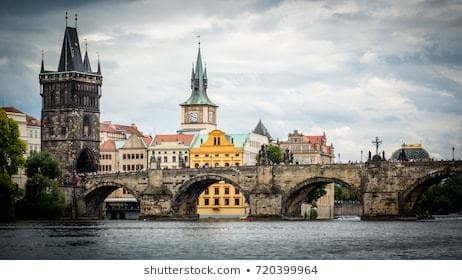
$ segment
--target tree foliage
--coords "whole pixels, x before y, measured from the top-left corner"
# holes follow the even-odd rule
[[[360,197],[359,192],[352,191],[350,188],[343,186],[339,184],[335,184],[335,192],[334,196],[336,201],[360,201]]]
[[[458,213],[462,211],[462,176],[454,176],[442,181],[441,183],[433,185],[425,191],[417,201],[415,206],[418,213],[423,213],[427,212],[435,214],[441,214]]]
[[[61,177],[61,172],[59,164],[51,154],[47,152],[41,152],[39,153],[35,153],[31,155],[28,159],[26,163],[26,173],[29,178],[31,178],[37,174],[41,174],[51,179],[55,179]]]
[[[20,191],[19,191],[17,186],[14,185],[12,181],[10,176],[2,171],[0,171],[0,221],[11,221],[15,219],[14,205],[16,201],[20,195]]]
[[[308,193],[307,198],[306,196],[305,201],[312,204],[313,205],[315,205],[317,200],[326,194],[326,192],[324,186],[319,186],[315,188],[315,189]]]
[[[265,151],[266,149],[270,161],[274,164],[278,164],[283,161],[283,153],[282,149],[279,146],[268,144],[266,145],[265,146]],[[259,154],[257,154],[256,159],[257,162],[259,162],[260,158]]]
[[[26,162],[26,172],[29,178],[26,184],[26,191],[25,196],[22,200],[18,202],[16,209],[19,218],[34,219],[44,219],[57,218],[63,216],[65,201],[63,192],[60,189],[58,185],[58,179],[61,173],[58,162],[49,154],[44,152],[40,152],[32,155]]]
[[[17,173],[19,167],[24,164],[24,154],[26,150],[26,146],[25,142],[19,139],[19,131],[17,123],[12,119],[9,118],[4,110],[0,108],[0,170],[6,174],[10,176]]]

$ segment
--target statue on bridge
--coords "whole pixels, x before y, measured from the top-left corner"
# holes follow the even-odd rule
[[[261,145],[261,148],[258,155],[259,157],[259,162],[258,160],[259,165],[264,166],[271,165],[271,161],[269,157],[268,152],[265,146],[266,145]]]
[[[289,164],[293,164],[294,157],[292,152],[290,152],[288,148],[285,151],[283,157],[284,155],[284,162],[286,165]]]

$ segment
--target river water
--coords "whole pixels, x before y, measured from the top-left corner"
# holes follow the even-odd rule
[[[353,220],[308,221],[206,222],[159,222],[149,221],[107,220],[87,222],[21,222],[9,224],[0,224],[0,259],[233,259],[462,259],[462,218],[428,220],[426,221],[385,221],[377,222]]]

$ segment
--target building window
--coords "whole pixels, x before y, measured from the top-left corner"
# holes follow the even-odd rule
[[[195,168],[199,168],[199,164],[197,162],[195,165]]]
[[[215,195],[219,195],[219,188],[217,187],[214,188],[214,193]]]
[[[215,167],[219,167],[219,163],[215,163]]]
[[[83,136],[89,136],[91,135],[90,118],[88,115],[85,115],[83,121]]]
[[[239,154],[235,154],[236,157],[239,157]]]
[[[239,166],[239,163],[235,163],[235,166]]]
[[[126,159],[126,154],[123,154],[123,159]]]
[[[235,194],[238,195],[240,194],[240,191],[237,189],[235,189]]]
[[[136,159],[139,159],[139,154],[137,154],[135,155]]]
[[[229,163],[225,163],[225,167],[229,167]]]
[[[229,198],[225,198],[224,204],[227,205],[229,205]]]
[[[237,198],[235,200],[235,205],[238,206],[240,205],[240,200],[241,199]]]
[[[140,159],[143,159],[144,157],[144,155],[142,154],[140,154]]]
[[[219,200],[220,199],[216,198],[214,200],[214,205],[219,205]]]
[[[132,171],[135,170],[135,164],[134,166],[132,163],[131,168]]]
[[[126,171],[126,165],[123,165],[123,171]]]
[[[206,198],[204,200],[204,205],[209,205],[209,200],[210,199]]]
[[[199,157],[199,155],[197,154],[195,154],[195,157]]]
[[[172,156],[172,162],[174,162],[175,164],[176,160],[176,156]]]
[[[225,157],[229,157],[229,154],[225,154]]]
[[[205,154],[205,157],[209,157],[209,154]]]
[[[229,188],[225,188],[225,192],[224,190],[226,196],[227,195],[229,194]]]
[[[187,161],[188,163],[188,157],[186,156],[184,158],[186,163]]]
[[[215,154],[215,157],[219,157],[219,154]]]
[[[168,157],[166,156],[164,156],[164,161],[165,163],[168,162]]]

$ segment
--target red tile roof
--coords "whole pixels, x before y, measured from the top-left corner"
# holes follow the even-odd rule
[[[40,128],[41,124],[40,120],[37,119],[29,115],[26,115],[26,121],[28,126],[39,126]]]
[[[159,144],[163,142],[178,142],[178,141],[183,143],[186,145],[190,145],[194,137],[195,136],[191,134],[159,134],[155,136],[153,144]]]
[[[143,136],[142,132],[139,131],[135,125],[128,126],[128,125],[113,124],[108,122],[101,122],[100,125],[100,132],[119,133],[123,133],[133,135],[137,135],[135,136],[141,137]]]
[[[21,114],[25,114],[16,108],[14,107],[2,107],[3,110],[5,110],[5,112],[16,113]]]
[[[116,146],[114,141],[112,140],[108,140],[100,144],[100,151],[103,152],[114,152],[116,150]]]
[[[150,135],[146,136],[141,137],[141,138],[147,147],[148,146],[149,146],[153,140],[152,136],[148,136]]]
[[[305,136],[303,137],[303,141],[306,142],[316,144],[324,144],[326,141],[326,137],[323,135],[319,135],[321,136]]]

